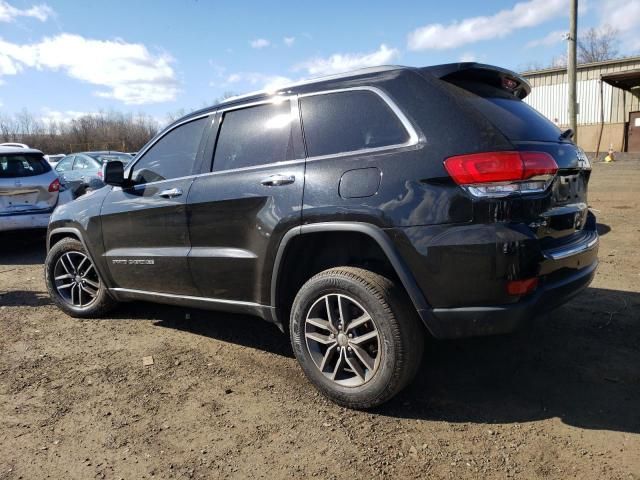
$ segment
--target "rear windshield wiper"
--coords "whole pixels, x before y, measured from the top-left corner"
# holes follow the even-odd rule
[[[573,129],[570,128],[561,133],[561,134],[559,138],[560,140],[571,139],[574,137],[574,133]]]

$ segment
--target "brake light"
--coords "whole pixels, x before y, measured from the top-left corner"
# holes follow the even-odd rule
[[[103,178],[103,174],[102,170],[100,170],[97,172],[97,176],[101,179]]]
[[[526,279],[520,280],[513,280],[507,282],[507,294],[514,296],[522,296],[532,292],[537,288],[538,284],[538,277]]]
[[[52,181],[48,188],[48,192],[58,192],[60,189],[60,183],[59,179],[56,178],[54,181]]]
[[[448,173],[457,184],[464,187],[475,196],[484,197],[509,195],[515,193],[528,193],[544,191],[548,186],[558,170],[558,166],[552,156],[544,152],[532,152],[503,151],[499,152],[488,152],[450,157],[444,161],[444,165]]]

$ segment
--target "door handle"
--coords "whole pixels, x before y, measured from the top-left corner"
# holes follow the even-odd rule
[[[183,193],[182,189],[177,188],[174,188],[170,189],[164,190],[158,193],[158,196],[165,198],[172,198],[181,196]]]
[[[290,184],[296,180],[294,176],[283,175],[279,174],[275,174],[268,177],[262,180],[261,179],[261,184],[267,186],[278,186]]]

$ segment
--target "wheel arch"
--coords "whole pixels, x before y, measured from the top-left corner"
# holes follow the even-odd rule
[[[285,234],[280,243],[276,254],[271,281],[271,302],[275,323],[283,326],[283,310],[279,308],[280,298],[280,292],[285,274],[283,268],[288,251],[296,238],[317,233],[344,233],[349,232],[365,235],[377,245],[392,268],[394,273],[404,288],[423,323],[432,335],[437,335],[431,317],[431,309],[425,297],[419,287],[411,271],[399,254],[388,235],[380,228],[372,224],[361,222],[322,222],[294,227]]]
[[[80,241],[87,252],[91,256],[83,237],[81,232],[78,228],[70,227],[59,227],[53,229],[48,232],[46,242],[46,246],[47,252],[58,242],[65,238],[74,238]],[[92,262],[94,260],[91,258]]]

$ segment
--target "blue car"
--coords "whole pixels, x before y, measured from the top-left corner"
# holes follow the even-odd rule
[[[80,196],[91,190],[95,190],[104,187],[102,176],[102,167],[105,162],[116,160],[123,162],[125,166],[131,161],[133,157],[127,153],[108,151],[94,151],[92,152],[82,152],[70,154],[66,156],[57,163],[55,170],[63,184],[73,193],[74,197]]]

